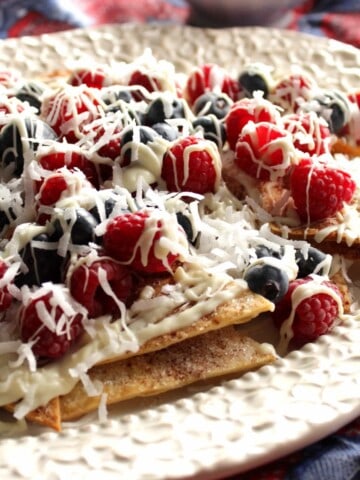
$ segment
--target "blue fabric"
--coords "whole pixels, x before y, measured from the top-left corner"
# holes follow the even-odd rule
[[[289,470],[285,477],[286,480],[360,480],[360,434],[352,437],[341,435],[333,435],[304,449],[301,461]]]

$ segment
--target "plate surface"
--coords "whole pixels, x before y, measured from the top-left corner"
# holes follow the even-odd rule
[[[129,480],[171,478],[214,479],[253,468],[306,445],[332,432],[360,414],[360,384],[359,367],[360,321],[353,319],[319,340],[256,372],[212,386],[192,388],[153,400],[133,402],[111,411],[107,422],[101,425],[95,420],[66,427],[62,433],[39,432],[20,437],[0,440],[0,479],[5,480],[27,479],[52,480],[73,478],[110,480],[124,478]],[[260,28],[217,30],[192,29],[188,27],[164,27],[123,25],[71,31],[35,37],[5,40],[0,45],[0,66],[19,68],[27,78],[52,70],[66,68],[75,60],[89,58],[103,63],[134,58],[150,47],[156,57],[173,61],[177,70],[186,72],[191,65],[215,61],[237,74],[244,63],[260,61],[273,66],[278,73],[286,73],[294,64],[315,76],[320,86],[347,89],[360,85],[360,51],[340,43],[296,33]]]

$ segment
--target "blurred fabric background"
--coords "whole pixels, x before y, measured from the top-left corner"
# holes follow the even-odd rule
[[[194,15],[188,3],[184,0],[138,0],[134,1],[122,0],[78,0],[74,2],[67,0],[0,0],[0,34],[2,38],[32,35],[64,30],[69,28],[101,25],[107,23],[141,22],[150,23],[154,22],[184,24],[189,23],[194,24],[201,23],[201,26],[208,26],[199,17]],[[306,0],[296,8],[287,11],[273,22],[273,26],[306,32],[317,35],[326,36],[360,47],[360,0]],[[213,19],[210,27],[220,27],[224,26],[221,15],[216,15],[216,23]],[[264,19],[260,10],[258,16],[252,23],[264,24]]]

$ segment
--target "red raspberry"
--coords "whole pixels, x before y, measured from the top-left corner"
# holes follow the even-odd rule
[[[88,265],[83,264],[76,268],[72,274],[70,281],[70,291],[73,297],[88,310],[89,317],[95,318],[106,314],[119,315],[119,307],[113,298],[104,290],[103,285],[102,274],[105,277],[113,292],[121,302],[128,304],[133,292],[133,277],[128,268],[108,258],[102,258]]]
[[[305,101],[310,99],[316,87],[316,85],[312,79],[301,73],[295,73],[279,81],[275,86],[270,96],[271,101],[272,101],[289,112],[296,112],[301,104]]]
[[[166,183],[166,188],[170,191],[185,191],[203,194],[207,192],[215,192],[219,181],[220,173],[220,159],[218,151],[213,142],[192,136],[180,138],[172,144],[164,156],[163,160],[161,176]]]
[[[20,333],[22,342],[35,341],[32,350],[37,357],[48,359],[56,359],[61,357],[66,353],[83,331],[83,327],[82,323],[84,316],[80,313],[71,315],[65,312],[59,304],[57,304],[56,297],[51,291],[43,295],[29,301],[29,303],[21,309],[20,316]]]
[[[83,85],[75,87],[68,86],[58,91],[50,97],[43,101],[41,108],[41,116],[55,131],[61,138],[66,138],[68,142],[73,143],[77,142],[83,135],[80,128],[85,124],[89,123],[101,115],[101,99],[98,97],[96,89],[91,89]]]
[[[67,150],[50,152],[45,154],[39,153],[38,156],[38,161],[43,168],[49,170],[54,171],[66,167],[71,171],[78,169],[82,171],[88,180],[95,188],[99,188],[99,182],[98,173],[95,165],[83,155],[80,152],[72,150],[69,147]]]
[[[137,211],[139,212],[124,214],[116,217],[110,220],[107,226],[103,239],[103,245],[106,253],[120,262],[128,265],[136,270],[147,273],[156,273],[168,271],[179,256],[178,252],[170,250],[170,243],[176,248],[172,239],[167,244],[165,248],[161,246],[165,238],[169,240],[168,222],[163,219],[159,216],[159,212]],[[178,235],[180,230],[176,226]]]
[[[6,272],[8,268],[7,264],[2,260],[0,260],[0,312],[2,312],[6,310],[11,305],[13,298],[11,294],[8,289],[8,285],[4,284],[4,280],[3,279]]]
[[[131,86],[141,86],[150,93],[156,91],[161,91],[162,89],[161,84],[158,78],[154,75],[137,70],[132,73],[128,83],[130,87]],[[139,91],[133,91],[133,98],[138,101],[144,100],[144,95]]]
[[[277,108],[272,103],[261,97],[256,96],[253,98],[244,98],[233,104],[225,118],[226,133],[228,142],[231,149],[235,150],[237,140],[244,126],[250,122],[257,123],[263,122],[276,123],[280,118],[280,114]]]
[[[342,301],[341,293],[334,282],[324,280],[320,282],[320,277],[310,276],[304,278],[295,280],[290,283],[288,291],[282,299],[276,304],[276,308],[273,314],[275,324],[279,329],[293,312],[294,316],[291,328],[294,342],[299,345],[316,340],[320,336],[330,331],[334,324],[339,314],[339,305]],[[331,289],[329,293],[325,289]],[[299,290],[300,287],[303,291]]]
[[[101,67],[97,67],[92,69],[81,69],[74,71],[69,79],[69,83],[73,86],[78,86],[84,84],[91,88],[95,88],[100,89],[108,85],[108,80],[105,71]]]
[[[319,163],[314,164],[309,160],[305,160],[294,166],[290,176],[290,188],[296,209],[301,219],[307,223],[327,218],[332,216],[342,209],[345,203],[350,203],[356,188],[356,183],[347,172]]]
[[[331,134],[328,127],[322,119],[313,112],[300,114],[295,113],[283,117],[283,123],[286,130],[290,132],[293,138],[294,145],[298,150],[311,155],[320,155],[325,153],[329,153],[330,149]]]
[[[48,177],[43,181],[39,190],[38,199],[39,204],[48,206],[53,205],[59,200],[62,194],[68,187],[67,183],[64,177],[61,173],[55,173]]]
[[[277,177],[284,176],[290,166],[294,152],[290,134],[280,127],[270,123],[263,122],[257,124],[251,123],[244,127],[237,141],[235,155],[235,162],[240,168],[252,177],[264,180],[268,180],[273,177]]]
[[[234,101],[238,100],[240,87],[236,79],[234,79],[221,67],[215,64],[206,64],[202,66],[195,68],[188,77],[185,88],[184,95],[190,105],[193,105],[197,98],[203,94],[212,91],[225,93]]]

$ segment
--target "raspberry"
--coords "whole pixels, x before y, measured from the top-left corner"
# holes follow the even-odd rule
[[[244,98],[233,104],[225,118],[225,122],[227,138],[229,145],[232,150],[235,150],[237,140],[244,126],[250,122],[257,123],[263,122],[276,123],[280,118],[280,114],[277,108],[270,102],[264,99],[260,96],[256,96],[253,98]]]
[[[300,219],[306,222],[318,221],[332,216],[342,209],[345,203],[350,203],[356,188],[356,184],[352,178],[347,172],[319,163],[314,164],[309,160],[304,160],[298,164],[294,166],[290,176],[290,188],[296,209],[299,215]]]
[[[56,301],[56,297],[51,291],[43,295],[31,300],[26,306],[22,307],[20,314],[20,333],[22,342],[35,341],[32,349],[35,355],[43,359],[56,359],[62,357],[74,343],[83,331],[83,327],[82,323],[83,317],[82,313],[67,314]]]
[[[63,167],[67,167],[71,171],[78,169],[82,171],[88,180],[95,188],[99,188],[99,180],[97,170],[95,165],[83,155],[79,152],[68,149],[63,151],[56,151],[45,154],[38,154],[38,161],[42,167],[48,170],[54,171]]]
[[[131,86],[141,86],[150,93],[156,91],[162,91],[161,85],[158,79],[154,76],[149,73],[145,73],[137,70],[132,73],[128,83],[130,87]],[[144,100],[144,96],[140,90],[133,92],[133,98],[138,101]]]
[[[61,138],[66,138],[69,143],[74,143],[83,136],[80,129],[84,124],[89,123],[100,116],[101,108],[100,109],[101,101],[96,94],[97,90],[88,88],[84,85],[75,87],[70,85],[58,91],[53,95],[45,100],[42,104],[41,109],[41,116],[55,131]]]
[[[291,327],[294,342],[299,345],[316,340],[320,336],[330,331],[334,324],[339,314],[339,305],[341,302],[341,293],[334,282],[323,280],[320,284],[319,279],[322,277],[309,276],[304,278],[295,280],[290,283],[288,291],[276,306],[273,316],[275,324],[278,328],[294,313],[293,321]],[[339,297],[338,301],[335,297]]]
[[[3,278],[8,268],[7,264],[2,260],[0,260],[0,312],[5,311],[11,305],[13,298],[11,294],[8,289],[8,285],[4,283]]]
[[[255,178],[264,180],[268,180],[274,176],[284,176],[290,165],[294,152],[292,145],[290,134],[283,129],[270,123],[264,122],[256,124],[251,123],[244,127],[237,141],[235,155],[235,163],[245,172]]]
[[[184,96],[188,101],[190,105],[193,105],[198,97],[208,92],[222,92],[226,94],[235,102],[239,96],[239,86],[237,80],[232,78],[223,68],[215,64],[206,64],[193,70],[188,77],[185,88]]]
[[[59,200],[62,194],[68,187],[67,183],[64,177],[61,173],[55,173],[48,177],[43,181],[39,191],[38,198],[38,202],[42,205],[47,205],[45,206],[53,205]]]
[[[73,86],[78,86],[84,84],[88,86],[88,87],[100,89],[107,85],[107,79],[106,74],[102,68],[96,67],[97,68],[86,70],[88,69],[81,69],[73,72],[68,82]]]
[[[103,239],[103,245],[106,253],[120,262],[128,265],[138,271],[148,273],[156,273],[168,271],[179,256],[175,246],[180,231],[177,222],[172,226],[167,219],[161,217],[159,212],[137,211],[139,212],[124,214],[116,217],[110,220],[107,226]],[[176,229],[176,238],[173,234],[174,229]],[[185,240],[185,235],[182,233]]]
[[[119,307],[113,298],[104,290],[102,276],[103,274],[112,291],[121,302],[128,304],[133,288],[133,277],[128,268],[108,258],[103,258],[93,262],[89,265],[83,264],[76,268],[72,274],[70,281],[70,291],[73,297],[88,310],[88,315],[93,318],[108,314],[115,315],[119,314]]]
[[[279,81],[275,86],[270,97],[272,101],[289,112],[296,112],[300,105],[310,98],[316,86],[313,80],[300,73],[295,73]]]
[[[299,150],[310,155],[320,155],[329,152],[329,148],[331,139],[331,134],[328,126],[313,112],[300,114],[291,114],[283,117],[284,128],[292,134],[294,146]]]
[[[180,138],[172,144],[164,156],[163,161],[161,175],[169,191],[187,191],[202,194],[216,191],[220,175],[220,159],[218,151],[213,142],[192,136]]]

